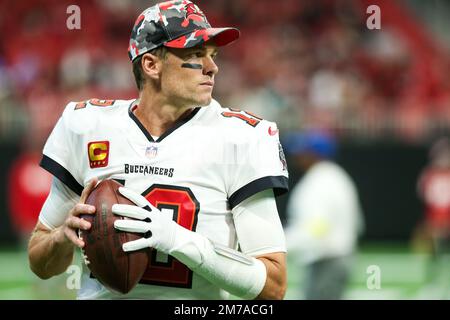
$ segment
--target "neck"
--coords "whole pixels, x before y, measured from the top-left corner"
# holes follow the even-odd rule
[[[134,112],[136,116],[149,133],[153,136],[160,136],[174,125],[179,120],[190,114],[194,108],[192,107],[181,107],[167,101],[167,100],[152,94],[143,90],[139,96],[139,106]]]

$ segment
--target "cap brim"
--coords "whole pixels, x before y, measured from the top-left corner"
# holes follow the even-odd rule
[[[190,48],[213,39],[217,46],[224,46],[229,44],[233,42],[238,39],[240,35],[240,31],[235,28],[210,28],[204,29],[197,30],[182,36],[176,39],[164,43],[164,46],[174,48]]]

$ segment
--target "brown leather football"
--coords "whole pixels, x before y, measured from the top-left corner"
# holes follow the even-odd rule
[[[119,231],[114,228],[114,221],[118,219],[129,219],[123,217],[117,216],[112,213],[112,204],[128,204],[135,205],[131,201],[121,195],[118,190],[121,185],[117,182],[113,180],[103,180],[96,187],[87,198],[86,203],[96,207],[96,213],[92,215],[84,215],[81,217],[92,223],[90,230],[80,230],[80,236],[85,241],[84,253],[89,261],[87,265],[93,276],[106,287],[112,290],[125,294],[132,290],[142,277],[147,267],[149,256],[148,254],[149,250],[141,250],[125,253],[122,248],[123,243],[141,238],[143,234],[136,234]]]

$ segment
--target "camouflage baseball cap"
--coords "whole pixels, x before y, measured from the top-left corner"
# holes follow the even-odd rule
[[[129,45],[128,52],[131,62],[139,56],[158,47],[163,46],[174,48],[190,48],[214,38],[215,42],[217,46],[223,46],[232,42],[238,38],[240,34],[239,30],[235,28],[212,28],[204,14],[198,6],[188,0],[174,0],[160,3],[149,8],[142,12],[137,19],[132,30]]]

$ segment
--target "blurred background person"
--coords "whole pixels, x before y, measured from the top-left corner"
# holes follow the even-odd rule
[[[441,299],[448,298],[450,281],[449,263],[450,251],[450,139],[447,137],[442,137],[434,142],[429,151],[429,161],[426,167],[422,171],[418,180],[418,194],[424,207],[424,217],[420,222],[413,239],[417,249],[421,249],[431,255],[427,272],[427,280],[428,284],[431,288],[435,287],[435,298]]]
[[[359,201],[357,189],[352,179],[343,168],[333,161],[337,147],[335,139],[331,135],[318,131],[308,131],[303,133],[295,133],[288,136],[285,142],[286,151],[293,159],[295,164],[304,174],[291,193],[287,209],[288,219],[288,226],[286,235],[289,253],[294,255],[298,262],[296,269],[304,268],[303,298],[310,300],[335,300],[344,298],[344,294],[350,278],[357,245],[357,240],[363,229],[363,218]],[[299,270],[290,270],[294,273]]]

